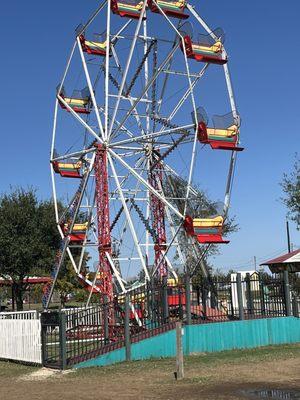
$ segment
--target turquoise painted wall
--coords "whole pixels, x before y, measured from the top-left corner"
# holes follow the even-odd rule
[[[100,366],[105,366],[125,361],[125,349],[123,346],[123,348],[115,350],[90,360],[81,363],[74,366],[72,367],[77,368],[82,368]]]
[[[292,317],[280,318],[265,319],[219,323],[187,326],[185,330],[185,336],[184,340],[186,353],[201,352],[215,352],[234,349],[240,349],[279,344],[300,342],[300,319]]]
[[[292,317],[284,317],[282,318],[263,319],[253,320],[205,324],[185,326],[184,331],[183,343],[185,354],[204,352],[215,352],[234,349],[241,349],[288,343],[295,343],[300,342],[300,319]],[[176,334],[174,329],[170,331],[132,344],[131,349],[132,360],[141,360],[153,358],[174,357],[176,350],[175,345]],[[111,365],[125,360],[125,348],[121,348],[88,361],[76,365],[76,368]]]

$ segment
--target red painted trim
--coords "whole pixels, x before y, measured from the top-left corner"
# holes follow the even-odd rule
[[[202,121],[198,123],[198,132],[197,130],[198,140],[203,144],[209,144],[213,150],[221,150],[242,151],[245,149],[237,146],[238,139],[238,135],[235,135],[235,141],[233,142],[229,142],[211,139],[208,137],[206,124]]]
[[[231,241],[225,240],[223,240],[221,232],[220,234],[205,234],[197,235],[197,239],[199,243],[204,244],[227,244]]]
[[[49,277],[28,277],[30,278],[25,278],[23,279],[23,283],[27,283],[32,285],[37,284],[45,284],[51,281],[51,278]],[[10,279],[6,279],[0,278],[0,286],[9,286],[12,284],[12,280]]]
[[[111,0],[111,11],[115,14],[116,14],[122,17],[126,17],[134,19],[139,19],[140,13],[140,11],[138,14],[129,12],[130,11],[120,11],[118,5],[118,1],[116,0]],[[143,19],[146,19],[144,16]]]
[[[229,59],[224,59],[216,56],[204,55],[196,54],[193,50],[192,45],[193,43],[190,37],[191,36],[186,35],[184,38],[184,41],[186,53],[188,58],[190,58],[194,59],[199,62],[211,63],[214,64],[223,65],[227,63]],[[183,51],[182,44],[180,46],[182,51]]]
[[[80,35],[79,38],[81,43],[82,49],[85,52],[89,54],[94,55],[106,56],[106,50],[97,49],[99,50],[97,50],[92,48],[86,44],[86,41],[84,35]]]
[[[182,11],[174,11],[165,9],[162,7],[161,7],[167,16],[169,16],[181,19],[185,19],[189,18],[189,16],[188,14],[184,14],[184,9],[186,8],[182,8]],[[148,0],[148,6],[153,13],[160,13],[159,9],[158,8],[152,0]]]

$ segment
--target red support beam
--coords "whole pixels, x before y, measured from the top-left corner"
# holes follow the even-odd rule
[[[97,148],[94,167],[95,177],[96,203],[97,216],[98,236],[99,266],[100,281],[99,287],[103,296],[105,296],[108,302],[113,302],[113,283],[111,267],[105,252],[112,254],[111,236],[110,229],[109,200],[108,174],[107,167],[107,152],[104,146],[100,144],[96,144]]]
[[[155,255],[154,268],[157,272],[156,271],[156,275],[161,279],[166,276],[168,272],[166,260],[163,257],[163,252],[166,248],[166,239],[165,216],[165,207],[162,201],[153,194],[151,192],[150,197],[150,205],[152,221],[152,227],[155,233],[156,238],[156,242],[154,247]],[[154,161],[153,159],[152,164],[155,165],[153,169],[150,168],[149,178],[149,182],[154,189],[160,193],[161,193],[162,189],[163,169],[161,162]]]

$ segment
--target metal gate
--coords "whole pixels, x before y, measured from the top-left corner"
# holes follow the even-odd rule
[[[42,347],[42,363],[44,367],[62,369],[66,369],[66,347],[65,324],[65,314],[59,311],[50,311],[41,313],[41,325]]]

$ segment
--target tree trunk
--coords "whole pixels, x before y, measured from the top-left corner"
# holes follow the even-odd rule
[[[61,307],[64,308],[65,308],[66,300],[66,295],[62,294],[60,296],[61,303]]]
[[[11,288],[11,294],[12,308],[13,313],[15,310],[15,289],[14,285],[16,284],[12,283]]]
[[[14,290],[16,303],[17,307],[17,311],[23,311],[23,297],[24,293],[23,292],[23,288],[22,284],[14,283]]]

